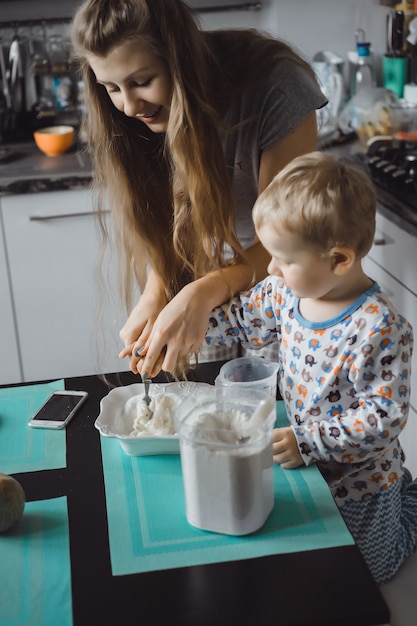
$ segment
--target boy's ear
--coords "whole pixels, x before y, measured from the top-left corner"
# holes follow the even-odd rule
[[[332,268],[334,273],[341,276],[348,272],[352,267],[356,261],[356,256],[355,252],[351,249],[347,247],[336,246],[330,250],[330,257],[332,261]]]

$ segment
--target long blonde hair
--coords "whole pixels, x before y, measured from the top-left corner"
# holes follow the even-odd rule
[[[252,81],[264,74],[279,55],[303,66],[313,76],[311,68],[286,44],[255,31],[201,31],[190,9],[180,0],[86,0],[75,13],[72,28],[72,38],[75,54],[80,63],[85,84],[88,111],[86,123],[95,172],[95,183],[99,209],[109,203],[125,257],[125,286],[128,293],[132,270],[142,287],[146,277],[146,268],[150,265],[163,280],[168,301],[188,282],[205,274],[214,268],[242,262],[245,254],[234,233],[234,205],[229,174],[220,138],[221,134],[232,129],[223,129],[222,118],[231,100],[247,89]],[[155,135],[140,121],[126,116],[115,108],[103,87],[97,83],[87,60],[88,54],[105,57],[115,47],[128,41],[145,45],[167,63],[172,84],[172,97],[166,135]],[[226,244],[232,249],[232,259],[226,260],[224,252]]]

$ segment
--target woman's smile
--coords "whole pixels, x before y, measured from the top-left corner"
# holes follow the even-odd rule
[[[136,114],[136,117],[141,120],[148,124],[151,124],[157,121],[158,117],[162,110],[162,106],[159,106],[156,110],[152,112],[140,113]]]

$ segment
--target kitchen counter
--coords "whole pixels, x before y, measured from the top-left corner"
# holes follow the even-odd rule
[[[91,186],[92,174],[92,166],[87,150],[83,147],[75,146],[65,154],[54,157],[45,156],[36,146],[35,142],[3,145],[0,149],[0,195],[22,194],[48,191],[67,190],[85,188]]]

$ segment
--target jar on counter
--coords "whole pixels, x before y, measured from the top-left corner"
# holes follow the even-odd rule
[[[203,530],[237,536],[253,533],[264,525],[274,505],[272,433],[275,417],[275,398],[268,393],[257,389],[243,389],[237,386],[227,387],[220,386],[213,390],[207,390],[196,399],[192,397],[188,398],[178,407],[175,419],[179,440],[187,519],[190,524]]]

